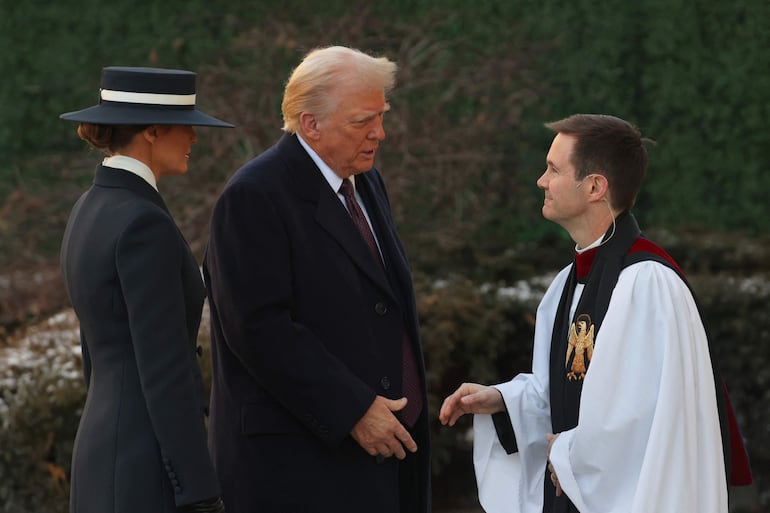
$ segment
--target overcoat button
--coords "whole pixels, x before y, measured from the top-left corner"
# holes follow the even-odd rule
[[[380,383],[383,389],[385,390],[389,390],[391,386],[391,382],[387,376],[381,378]]]
[[[202,356],[203,354],[203,347],[200,345],[198,345],[196,349],[198,356]]]
[[[387,307],[384,303],[378,302],[375,306],[375,312],[380,315],[385,315],[387,312]]]

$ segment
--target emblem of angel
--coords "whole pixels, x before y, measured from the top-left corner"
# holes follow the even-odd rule
[[[566,374],[569,380],[582,380],[587,372],[587,365],[590,361],[592,357],[594,346],[594,326],[590,318],[587,314],[580,314],[570,327],[565,366],[570,371]],[[570,359],[573,355],[572,363],[570,367]]]

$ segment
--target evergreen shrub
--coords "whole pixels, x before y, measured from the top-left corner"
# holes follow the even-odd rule
[[[532,341],[536,308],[553,274],[511,283],[480,284],[456,275],[439,281],[420,274],[415,279],[426,363],[432,433],[433,491],[436,511],[477,505],[471,453],[471,418],[462,418],[454,428],[439,426],[438,415],[442,400],[464,382],[499,383],[531,369]],[[0,513],[64,513],[68,510],[69,466],[74,438],[85,397],[81,368],[77,323],[70,310],[30,329],[26,336],[0,355],[8,363],[0,373]],[[761,504],[770,505],[770,497],[763,489],[770,480],[770,446],[766,438],[770,409],[758,406],[770,404],[770,323],[764,312],[770,293],[770,280],[766,275],[740,277],[712,274],[696,274],[690,277],[713,336],[715,357],[730,391],[732,400],[750,455],[757,484],[753,488]],[[210,362],[208,315],[205,311],[198,342],[204,347],[203,375],[210,382]]]
[[[68,512],[69,472],[73,444],[85,396],[85,387],[82,375],[82,361],[80,357],[79,333],[72,312],[67,312],[53,317],[29,331],[14,347],[4,348],[0,355],[5,365],[0,370],[0,513],[64,513]]]

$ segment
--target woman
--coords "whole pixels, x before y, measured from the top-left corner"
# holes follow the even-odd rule
[[[79,122],[78,136],[109,155],[97,168],[93,185],[75,204],[67,225],[61,250],[61,263],[67,291],[80,322],[84,372],[88,393],[74,447],[71,484],[71,513],[111,513],[223,512],[219,486],[207,450],[204,417],[206,400],[196,354],[196,341],[205,291],[197,263],[157,190],[158,178],[187,172],[191,146],[197,141],[193,126],[233,127],[195,109],[195,74],[187,71],[146,68],[104,67],[98,106],[61,115],[62,119]]]

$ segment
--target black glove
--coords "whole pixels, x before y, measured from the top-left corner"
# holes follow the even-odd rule
[[[220,497],[216,497],[208,499],[177,507],[177,513],[225,513],[224,503]]]

